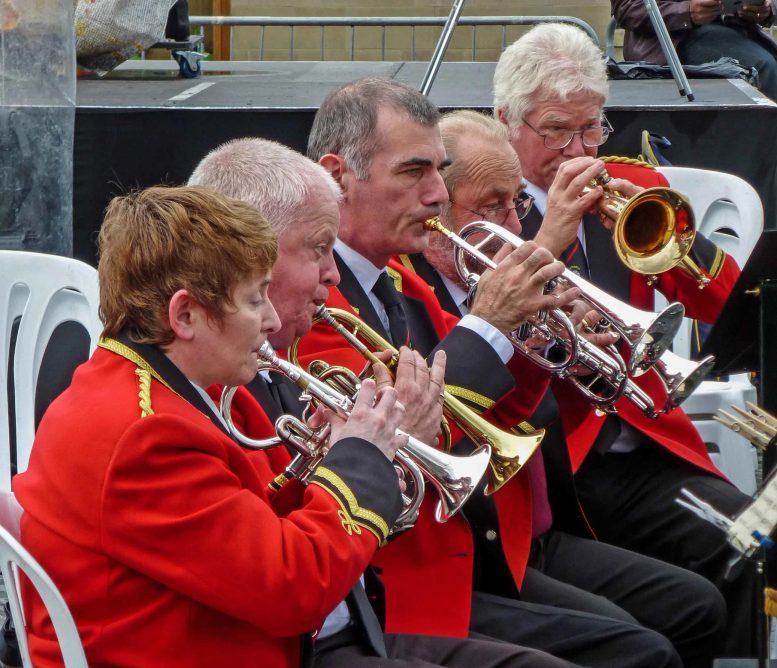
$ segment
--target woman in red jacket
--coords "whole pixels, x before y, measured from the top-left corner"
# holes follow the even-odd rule
[[[307,485],[275,498],[268,492],[274,453],[244,451],[228,434],[204,388],[216,383],[242,386],[255,376],[259,348],[280,323],[266,295],[277,250],[274,233],[255,208],[200,188],[153,188],[112,201],[100,234],[101,315],[106,326],[97,352],[76,371],[71,387],[54,402],[40,425],[28,471],[15,478],[14,489],[25,511],[22,521],[22,540],[58,585],[74,616],[91,666],[299,666],[312,633],[350,590],[387,534],[401,507],[399,485],[391,460],[402,439],[394,434],[403,412],[392,387],[381,393],[374,408],[375,384],[366,382],[348,422],[333,421],[332,448]],[[32,655],[36,666],[60,665],[56,638],[42,604],[29,587],[25,589]],[[242,388],[240,401],[253,401]]]

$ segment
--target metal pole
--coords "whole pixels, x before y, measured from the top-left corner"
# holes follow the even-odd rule
[[[444,26],[427,70],[425,74],[419,91],[424,95],[428,95],[445,54],[463,8],[464,0],[455,0],[454,4],[447,20]]]
[[[677,85],[680,95],[686,97],[688,101],[694,101],[694,96],[687,78],[679,60],[678,56],[658,7],[656,0],[643,0],[652,25],[670,69]]]

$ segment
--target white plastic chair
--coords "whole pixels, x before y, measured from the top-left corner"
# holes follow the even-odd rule
[[[754,188],[743,179],[732,174],[688,167],[663,166],[658,169],[667,179],[672,187],[688,196],[694,211],[699,232],[711,240],[736,260],[740,267],[744,265],[763,231],[764,217],[761,200]]]
[[[3,336],[0,353],[0,490],[11,490],[11,457],[9,423],[9,404],[7,376],[10,356],[10,338],[15,319],[20,317],[13,364],[17,472],[26,470],[35,430],[35,394],[43,356],[52,333],[60,324],[70,321],[81,323],[90,335],[89,352],[93,351],[102,328],[98,316],[99,290],[96,270],[87,264],[70,258],[20,251],[0,250],[0,330]]]
[[[658,169],[667,178],[671,187],[685,194],[689,199],[695,215],[698,231],[734,258],[740,267],[744,266],[762,232],[764,223],[763,208],[758,194],[746,181],[732,174],[688,167],[663,166]],[[718,408],[727,409],[732,403],[744,407],[746,401],[756,401],[756,391],[746,374],[732,375],[726,382],[706,381],[682,404],[708,446],[713,461],[744,493],[753,494],[756,489],[756,454],[752,444],[710,418]],[[686,358],[690,356],[691,321],[686,319],[673,344],[674,351]]]
[[[20,569],[34,586],[46,608],[55,630],[66,668],[87,668],[88,665],[75,622],[65,602],[54,583],[35,559],[20,543],[20,522],[22,510],[12,493],[0,490],[0,569],[6,589],[24,668],[33,668],[26,635],[18,631],[27,627],[21,603],[19,581]]]

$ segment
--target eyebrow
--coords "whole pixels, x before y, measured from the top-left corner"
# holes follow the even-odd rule
[[[399,163],[398,168],[408,167],[412,166],[431,167],[435,163],[430,159],[417,157],[413,157]],[[438,169],[443,169],[449,166],[452,162],[449,158],[440,163]]]
[[[552,116],[543,120],[541,124],[546,124],[553,123],[562,125],[566,125],[570,123],[572,119],[568,118],[563,118],[556,116]],[[588,120],[584,121],[584,124],[589,125],[593,123],[601,122],[601,115],[596,117],[590,117]]]

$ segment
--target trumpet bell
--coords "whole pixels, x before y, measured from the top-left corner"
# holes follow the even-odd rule
[[[539,429],[529,434],[521,435],[512,435],[512,438],[498,438],[492,450],[489,465],[489,476],[485,494],[490,495],[497,491],[516,474],[526,463],[529,457],[536,451],[544,437],[545,429]]]
[[[685,312],[684,307],[679,302],[673,302],[657,313],[648,312],[648,317],[641,320],[635,318],[627,328],[633,332],[633,338],[626,334],[626,339],[634,341],[631,350],[631,357],[629,361],[629,373],[634,376],[638,376],[650,369],[668,350],[681,325]],[[621,312],[624,307],[620,306]]]
[[[669,412],[684,402],[696,389],[713,368],[715,357],[710,355],[699,361],[687,360],[667,350],[657,362],[654,368],[666,387],[668,395],[663,411]]]
[[[486,445],[478,448],[472,453],[465,457],[453,457],[430,447],[431,458],[418,463],[421,469],[432,474],[428,479],[438,493],[439,499],[436,509],[436,521],[445,522],[458,512],[464,504],[475,491],[478,483],[485,473],[492,458],[491,448]],[[411,448],[408,453],[413,458],[419,455]]]
[[[655,275],[679,265],[690,251],[696,235],[693,214],[687,199],[679,193],[669,188],[655,187],[643,191],[625,203],[619,217],[624,222],[614,227],[614,238],[617,251],[623,262],[633,271],[647,275]]]

